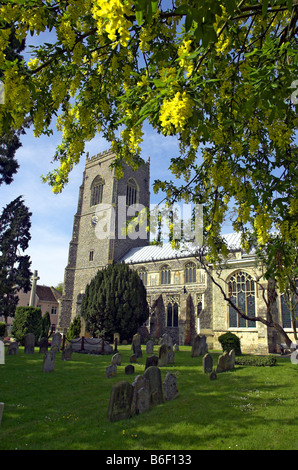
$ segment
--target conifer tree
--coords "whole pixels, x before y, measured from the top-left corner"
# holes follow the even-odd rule
[[[82,302],[81,313],[86,323],[86,330],[90,332],[93,337],[103,336],[110,341],[116,331],[120,334],[121,339],[131,340],[132,336],[137,332],[138,326],[142,325],[147,319],[149,315],[148,305],[146,299],[146,290],[136,271],[130,269],[127,265],[114,263],[99,271],[94,279],[86,286],[85,295]]]

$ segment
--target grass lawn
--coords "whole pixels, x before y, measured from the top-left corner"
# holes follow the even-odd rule
[[[180,450],[257,450],[298,449],[298,364],[292,364],[289,357],[279,357],[275,367],[236,366],[234,370],[216,375],[218,380],[210,381],[209,375],[202,372],[202,357],[191,358],[191,347],[180,347],[180,351],[175,353],[175,364],[161,369],[163,380],[167,371],[177,374],[179,396],[174,400],[152,408],[147,412],[129,419],[111,423],[106,418],[112,384],[122,380],[133,382],[135,376],[144,372],[146,357],[145,349],[143,345],[143,358],[137,362],[134,375],[125,375],[124,370],[131,354],[130,346],[120,346],[119,351],[122,355],[122,365],[118,366],[117,377],[106,379],[105,368],[110,364],[111,356],[98,356],[73,353],[72,361],[61,361],[61,353],[56,354],[55,371],[50,373],[42,373],[43,356],[36,349],[34,355],[25,355],[22,347],[17,356],[5,356],[5,365],[0,365],[0,401],[5,403],[0,434],[0,450]],[[220,353],[211,351],[215,364]]]

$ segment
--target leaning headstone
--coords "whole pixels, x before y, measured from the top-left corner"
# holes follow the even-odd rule
[[[131,414],[131,408],[133,396],[133,387],[129,382],[123,381],[116,384],[112,387],[108,409],[108,421],[116,421],[130,418]]]
[[[219,373],[227,371],[233,369],[235,365],[235,353],[233,349],[229,352],[225,351],[220,357],[219,355],[218,362],[216,372]]]
[[[135,370],[134,366],[130,364],[126,366],[125,369],[125,374],[127,375],[131,374],[134,374]]]
[[[146,354],[153,354],[154,350],[154,341],[152,340],[148,340],[147,344],[146,345]]]
[[[175,375],[171,373],[167,373],[163,384],[164,398],[168,401],[173,399],[177,397],[178,395],[177,379]]]
[[[5,350],[4,343],[1,339],[0,341],[0,364],[5,364]]]
[[[211,373],[213,369],[213,359],[211,355],[207,353],[203,358],[203,372],[206,373]]]
[[[115,377],[117,373],[117,366],[116,364],[112,364],[107,367],[106,368],[106,378],[108,378]]]
[[[158,365],[159,367],[163,367],[167,365],[168,363],[168,347],[166,344],[162,344],[159,348]]]
[[[142,356],[141,341],[141,337],[138,333],[133,336],[132,345],[132,349],[134,354],[136,354],[137,358],[141,358]]]
[[[152,367],[147,368],[144,373],[144,377],[149,380],[150,402],[151,405],[157,405],[163,403],[163,393],[162,389],[161,372],[159,368],[154,366],[150,366]]]
[[[191,357],[195,357],[203,355],[207,353],[208,352],[208,348],[205,335],[197,335],[193,343],[191,355]]]
[[[117,365],[121,365],[122,359],[122,357],[120,353],[115,353],[117,354],[114,354],[112,358],[111,363]]]
[[[71,344],[68,344],[64,350],[62,352],[61,359],[65,361],[66,360],[70,360],[72,359],[72,355],[73,351]]]
[[[150,408],[150,395],[149,380],[144,377],[145,376],[138,375],[132,384],[133,388],[132,413],[133,414],[140,414],[146,411]]]
[[[51,351],[58,352],[60,351],[61,344],[62,340],[62,335],[58,332],[53,335],[51,347]]]
[[[17,355],[19,350],[19,346],[18,342],[11,342],[8,347],[7,354],[10,355]]]
[[[55,364],[55,352],[53,351],[49,351],[44,354],[43,368],[43,372],[51,372],[54,370]]]
[[[0,402],[0,427],[1,425],[2,419],[4,407],[4,403],[2,402]]]
[[[40,346],[39,353],[45,354],[48,350],[48,338],[44,337],[40,339]]]
[[[33,333],[29,333],[25,336],[24,341],[25,348],[24,351],[25,354],[34,354],[35,339],[35,335]]]
[[[149,367],[154,366],[158,366],[158,357],[155,355],[153,355],[146,358],[145,370],[146,369]]]

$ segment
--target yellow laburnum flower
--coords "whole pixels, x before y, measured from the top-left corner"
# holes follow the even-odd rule
[[[194,104],[192,99],[188,96],[186,92],[177,92],[173,99],[168,100],[164,100],[164,101],[160,109],[160,120],[164,135],[168,135],[174,132],[181,132],[186,126],[189,119],[192,115],[192,108]]]

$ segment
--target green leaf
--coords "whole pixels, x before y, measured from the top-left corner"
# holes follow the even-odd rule
[[[262,14],[264,17],[267,13],[268,8],[269,0],[263,0],[262,5]]]

